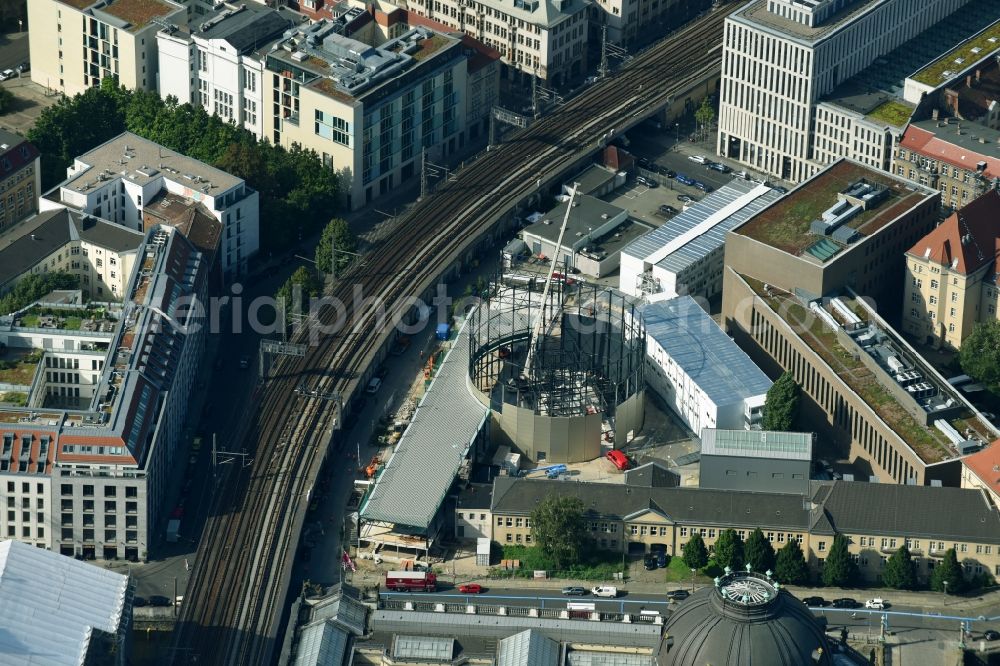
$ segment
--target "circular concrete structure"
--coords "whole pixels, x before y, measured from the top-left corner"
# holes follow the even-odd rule
[[[491,435],[498,444],[508,444],[534,462],[557,463],[583,462],[602,456],[602,445],[621,446],[637,434],[643,423],[645,334],[640,319],[622,295],[577,282],[555,282],[543,303],[544,275],[535,278],[507,275],[493,283],[487,297],[471,316],[469,380],[481,401],[491,409]]]

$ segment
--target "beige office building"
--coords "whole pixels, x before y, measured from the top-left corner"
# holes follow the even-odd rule
[[[978,323],[998,319],[997,311],[1000,299],[1000,287],[997,282],[996,259],[1000,246],[1000,191],[991,190],[955,212],[906,252],[906,274],[903,286],[902,330],[920,340],[936,347],[958,348]]]
[[[49,90],[72,96],[98,85],[103,78],[114,77],[127,88],[155,91],[158,69],[156,33],[164,26],[164,22],[185,23],[188,9],[171,0],[31,0],[28,4],[31,80]]]

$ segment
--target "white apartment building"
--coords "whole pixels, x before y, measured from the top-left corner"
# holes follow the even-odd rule
[[[726,234],[778,199],[780,194],[769,187],[741,179],[735,179],[675,216],[667,223],[628,244],[621,252],[621,267],[619,277],[619,289],[628,295],[646,298],[651,301],[667,299],[682,295],[709,299],[721,293],[724,263],[724,250]]]
[[[731,429],[748,429],[759,424],[762,417],[765,399],[772,382],[698,304],[689,295],[645,305],[640,310],[647,336],[646,381],[695,434],[706,428]]]
[[[209,113],[246,128],[262,139],[264,107],[263,56],[272,44],[280,39],[285,31],[303,21],[303,17],[284,10],[277,10],[252,2],[222,4],[210,14],[191,22],[189,30],[175,24],[156,33],[160,69],[156,87],[161,97],[174,96],[181,103],[190,103],[201,106]]]
[[[513,4],[490,0],[406,0],[405,7],[412,13],[440,22],[477,40],[498,51],[510,74],[516,71],[524,77],[535,75],[550,85],[561,86],[570,78],[580,76],[587,70],[588,12],[591,0],[514,0]]]
[[[819,0],[805,4],[791,0],[753,0],[726,19],[717,152],[774,176],[797,183],[817,172],[835,150],[817,147],[820,129],[830,138],[850,143],[853,133],[874,130],[865,126],[845,128],[842,117],[817,125],[816,108],[822,97],[881,57],[966,4],[970,0],[927,0],[916,4],[910,0]],[[872,161],[885,162],[884,154]],[[853,153],[846,156],[862,159]]]
[[[326,166],[343,173],[348,184],[348,207],[358,208],[420,173],[422,150],[432,162],[462,148],[466,137],[467,53],[458,39],[423,28],[414,28],[375,47],[340,34],[344,24],[325,20],[299,28],[266,55],[266,98],[270,100],[264,118],[265,137],[277,145],[315,150]]]
[[[114,77],[126,88],[155,91],[158,68],[156,34],[164,22],[184,23],[188,11],[173,0],[32,0],[28,3],[29,43],[32,81],[48,89],[72,96],[98,85],[103,78]]]
[[[241,179],[140,137],[130,132],[125,132],[76,159],[67,170],[67,179],[40,201],[41,211],[67,206],[139,231],[146,231],[150,224],[145,220],[144,209],[164,191],[200,204],[206,213],[222,223],[223,230],[218,252],[222,271],[228,282],[246,273],[248,259],[259,250],[259,194]]]

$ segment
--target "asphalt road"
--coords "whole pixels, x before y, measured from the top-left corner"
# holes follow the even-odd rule
[[[0,71],[8,69],[13,69],[19,64],[29,60],[29,45],[27,37],[28,33],[24,32],[6,33],[0,36]],[[27,77],[31,74],[25,73],[24,76]]]

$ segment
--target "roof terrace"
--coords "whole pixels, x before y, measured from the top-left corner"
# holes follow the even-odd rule
[[[965,453],[966,449],[989,441],[995,437],[963,399],[899,338],[893,330],[852,295],[812,302],[807,308],[795,297],[747,276],[741,276],[765,303],[793,328],[801,339],[824,360],[831,370],[868,404],[891,429],[927,464],[938,463]]]
[[[882,172],[848,160],[840,160],[761,212],[734,232],[797,256],[808,254],[822,263],[828,261],[850,243],[876,232],[914,205],[925,195],[912,189],[912,185]],[[873,198],[862,200],[875,192],[870,192],[859,198],[854,195],[858,183],[865,183],[879,193]],[[830,233],[819,235],[817,223]]]

